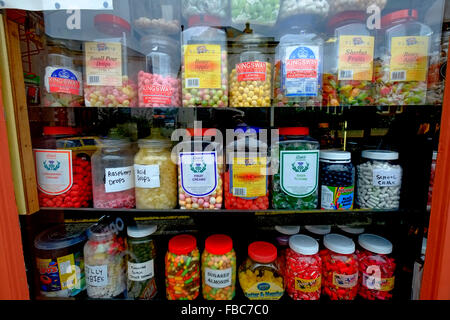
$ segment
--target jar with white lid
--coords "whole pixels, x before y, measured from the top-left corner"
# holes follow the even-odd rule
[[[286,251],[289,246],[289,238],[293,235],[300,233],[300,226],[294,226],[284,225],[282,226],[278,225],[274,227],[277,232],[276,241],[276,245],[278,252],[278,263],[280,268],[280,272],[284,275],[285,271],[286,257]]]
[[[363,234],[365,232],[365,228],[363,227],[352,226],[344,225],[339,225],[337,226],[340,232],[341,233],[346,236],[350,238],[354,241],[357,242],[359,235]]]
[[[360,208],[369,209],[391,209],[395,210],[399,209],[402,174],[402,167],[398,164],[399,152],[384,150],[366,150],[362,152],[362,163],[357,166],[357,203]]]
[[[319,250],[321,251],[324,249],[323,244],[323,237],[331,232],[331,226],[329,225],[305,225],[304,227],[305,231],[301,232],[315,239],[319,244]]]

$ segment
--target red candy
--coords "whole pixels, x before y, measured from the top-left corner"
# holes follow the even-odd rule
[[[94,200],[94,208],[126,208],[130,209],[135,208],[136,203],[135,196],[135,192],[134,188],[128,190],[117,192],[110,193],[106,193],[105,190],[104,185],[100,185],[95,192],[96,196]]]
[[[258,197],[254,199],[247,199],[240,197],[236,197],[232,194],[232,190],[230,190],[230,172],[226,172],[224,175],[225,179],[225,209],[232,209],[255,210],[265,210],[269,208],[269,202],[268,193],[264,196]]]
[[[168,76],[165,77],[161,75],[148,73],[140,71],[138,75],[138,85],[139,107],[160,107],[181,106],[181,80],[174,77]]]

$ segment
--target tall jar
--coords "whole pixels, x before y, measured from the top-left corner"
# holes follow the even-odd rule
[[[198,297],[200,290],[200,255],[195,237],[185,234],[173,237],[169,242],[168,247],[168,251],[165,256],[166,296],[168,300],[193,300]]]
[[[319,177],[319,142],[309,136],[309,128],[305,127],[287,127],[283,128],[279,128],[280,141],[272,147],[275,149],[272,152],[275,163],[273,165],[275,172],[273,176],[273,184],[272,205],[274,209],[282,209],[301,210],[316,209],[318,205]]]
[[[358,178],[357,187],[357,203],[360,208],[373,209],[399,209],[402,174],[402,168],[398,163],[398,153],[393,151],[383,150],[364,150],[361,155],[362,159],[361,164],[357,166],[357,174]]]
[[[286,267],[286,252],[289,247],[289,238],[293,235],[300,233],[300,226],[290,226],[284,225],[286,226],[275,226],[275,230],[277,231],[276,244],[277,249],[278,253],[278,263],[280,271],[283,276],[285,275]]]
[[[133,24],[137,31],[144,34],[161,35],[175,35],[181,32],[181,5],[180,0],[154,0],[150,1],[146,0],[133,0],[132,11]]]
[[[203,298],[207,300],[232,300],[235,295],[236,273],[236,257],[232,240],[228,235],[216,234],[208,237],[205,242],[205,249],[202,255],[202,290]]]

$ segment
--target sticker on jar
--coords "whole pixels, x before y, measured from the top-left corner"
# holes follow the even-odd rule
[[[425,36],[409,36],[405,37],[392,37],[391,42],[390,78],[390,81],[426,81],[427,77],[428,65],[429,37]]]
[[[247,81],[266,81],[267,63],[258,61],[252,61],[250,62],[243,62],[236,65],[237,80],[238,82]]]
[[[45,87],[48,93],[63,93],[81,96],[83,95],[82,82],[82,77],[81,73],[67,68],[63,68],[47,67],[45,70]]]
[[[246,297],[251,300],[279,300],[283,296],[284,292],[283,288],[276,284],[271,282],[258,282],[246,290],[245,289],[244,293]]]
[[[196,45],[186,45],[184,48],[185,83],[185,88],[216,89],[221,88],[222,84],[221,64],[222,54],[220,45],[215,45],[200,44]]]
[[[253,199],[258,197],[267,195],[267,187],[268,183],[267,174],[268,176],[266,157],[238,157],[233,159],[232,165],[230,167],[230,189],[234,197],[241,197],[247,199]]]
[[[38,190],[49,195],[59,195],[65,193],[71,189],[73,182],[72,154],[71,150],[34,149],[35,160],[37,180]]]
[[[220,270],[216,270],[209,268],[205,268],[204,276],[205,278],[205,284],[213,288],[217,288],[221,289],[232,285],[232,268],[229,268]]]
[[[102,42],[86,42],[85,45],[86,85],[105,86],[115,86],[122,87],[122,43]]]
[[[394,289],[395,277],[387,278],[383,278],[377,277],[363,273],[362,276],[362,285],[367,288],[371,290],[384,291],[390,291]]]
[[[295,290],[300,291],[306,293],[316,292],[316,291],[320,290],[321,286],[321,277],[320,274],[317,278],[313,279],[307,279],[295,278]]]
[[[143,98],[143,102],[147,104],[149,103],[153,104],[170,105],[174,90],[171,86],[165,85],[154,84],[152,85],[146,85],[142,86],[142,90],[140,92]]]
[[[43,259],[37,258],[37,265],[40,276],[40,290],[44,292],[55,292],[70,289],[68,290],[75,289],[80,287],[80,280],[76,272],[80,273],[80,268],[76,265],[74,253],[68,255],[51,259]],[[67,297],[71,294],[67,293]]]
[[[199,197],[207,196],[216,190],[218,183],[218,177],[217,156],[216,152],[182,152],[179,154],[180,164],[181,186],[184,192],[192,196]]]
[[[290,196],[298,198],[308,196],[316,192],[318,185],[319,155],[319,150],[312,150],[310,151],[280,151],[280,184],[282,191]]]
[[[322,186],[321,191],[321,209],[328,210],[347,210],[353,208],[354,196],[354,186],[342,187],[338,187]]]
[[[128,261],[128,279],[131,281],[145,281],[150,279],[154,277],[154,260],[150,260],[142,263],[133,263]]]
[[[356,286],[358,282],[358,273],[350,274],[352,275],[343,274],[333,273],[333,285],[337,287],[346,288],[351,288]]]
[[[160,172],[159,165],[148,165],[134,164],[135,180],[135,188],[143,188],[147,189],[158,188],[160,187]]]
[[[355,36],[347,35],[339,37],[339,45],[338,74],[338,80],[372,80],[374,48],[374,37],[370,36]]]
[[[401,185],[401,170],[399,169],[384,170],[382,169],[374,169],[373,172],[373,184],[374,186],[383,187],[396,187]]]
[[[134,168],[132,165],[127,167],[113,168],[105,168],[105,192],[107,193],[118,192],[127,190],[131,189],[135,187],[134,172]]]
[[[85,265],[86,277],[86,281],[87,285],[95,287],[103,287],[108,285],[108,265],[93,266]]]

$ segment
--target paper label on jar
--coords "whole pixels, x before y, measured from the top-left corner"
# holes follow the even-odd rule
[[[45,87],[48,93],[63,93],[81,96],[83,95],[82,82],[82,77],[81,73],[68,68],[64,68],[46,67],[45,72]]]
[[[100,287],[107,286],[108,284],[108,265],[93,266],[85,265],[86,277],[86,281],[87,285],[95,287]]]
[[[282,191],[290,196],[299,198],[308,196],[316,192],[318,185],[319,155],[319,150],[311,150],[309,151],[280,151],[280,184]]]
[[[154,277],[154,260],[150,260],[143,263],[133,263],[128,261],[128,279],[131,281],[145,281],[150,279]]]
[[[235,157],[230,168],[230,190],[233,196],[247,199],[251,199],[267,195],[267,186],[268,182],[267,177],[268,173],[267,162],[267,157]]]
[[[247,298],[251,300],[279,300],[283,296],[284,292],[283,288],[276,284],[271,282],[258,282],[246,290],[244,290],[244,293]]]
[[[103,86],[113,86],[122,87],[122,43],[104,42],[86,42],[85,45],[86,85]]]
[[[352,36],[347,35],[339,37],[339,44],[338,75],[338,80],[372,80],[373,68],[374,46],[374,37],[370,36]]]
[[[351,288],[357,285],[358,281],[358,273],[350,274],[352,275],[343,274],[339,274],[334,272],[333,275],[333,283],[336,287],[347,288]]]
[[[184,192],[192,196],[199,197],[207,196],[216,190],[218,183],[218,175],[217,156],[216,152],[182,152],[179,154],[180,160],[180,164],[181,186]]]
[[[321,191],[321,209],[328,210],[345,210],[353,208],[354,194],[354,186],[342,187],[322,186]]]
[[[72,289],[79,285],[79,281],[77,277],[77,267],[79,272],[79,267],[75,265],[75,261],[74,254],[71,254],[53,259],[43,259],[37,258],[37,265],[40,276],[40,290],[44,292],[54,292],[68,289]]]
[[[396,187],[401,185],[401,170],[399,169],[384,170],[382,169],[374,169],[373,172],[373,184],[374,186],[383,187]]]
[[[105,168],[105,192],[107,193],[118,192],[127,190],[131,189],[135,187],[134,174],[134,166],[127,166],[129,167],[111,168]]]
[[[295,278],[295,290],[296,290],[307,293],[315,292],[321,289],[321,278],[320,274],[317,278],[313,279],[307,279]]]
[[[221,270],[217,270],[209,268],[205,268],[204,274],[205,280],[205,284],[213,288],[223,288],[228,287],[232,285],[232,268],[223,269]]]
[[[245,81],[266,81],[267,63],[258,61],[252,61],[250,62],[243,62],[236,65],[237,80],[238,82]]]
[[[135,187],[140,188],[160,188],[160,172],[159,165],[146,165],[134,164],[135,180]]]
[[[208,88],[217,89],[222,87],[222,77],[221,66],[222,60],[221,45],[196,44],[198,45],[184,45],[185,85],[186,88],[199,88],[203,89]]]
[[[70,190],[73,183],[72,150],[34,149],[35,160],[37,180],[38,190],[49,195],[60,195]]]
[[[362,285],[367,288],[371,290],[384,291],[390,291],[394,289],[395,277],[387,278],[383,278],[377,277],[363,273],[362,276]]]
[[[283,70],[282,85],[286,91],[286,96],[317,96],[320,84],[319,77],[319,64],[321,63],[319,60],[319,46],[291,46],[286,48],[286,51],[283,63]]]
[[[142,90],[140,92],[144,103],[149,104],[147,103],[153,104],[170,105],[172,96],[175,90],[170,86],[164,85],[154,84],[152,85],[146,85],[142,86]]]
[[[411,36],[407,37],[392,37],[391,42],[390,80],[391,81],[426,81],[427,76],[428,64],[429,37],[425,36]]]

